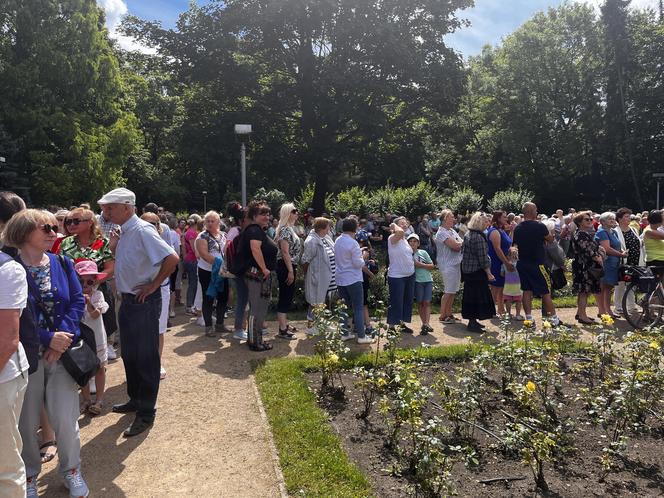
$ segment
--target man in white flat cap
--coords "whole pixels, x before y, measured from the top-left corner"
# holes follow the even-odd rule
[[[142,433],[153,425],[156,412],[155,408],[160,379],[159,336],[159,317],[161,310],[160,284],[173,272],[179,261],[177,254],[160,236],[151,224],[138,218],[135,212],[135,194],[126,188],[117,188],[104,195],[98,202],[106,219],[121,226],[121,235],[116,248],[115,272],[116,286],[122,297],[119,313],[119,322],[121,342],[121,355],[125,369],[129,402],[113,406],[113,412],[120,413],[136,412],[136,416],[130,427],[124,431],[124,437],[130,437]]]

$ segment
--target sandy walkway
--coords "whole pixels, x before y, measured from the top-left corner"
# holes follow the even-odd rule
[[[80,417],[83,471],[91,490],[91,496],[125,497],[185,497],[192,496],[269,498],[281,496],[280,473],[276,468],[269,429],[262,416],[250,362],[269,357],[312,354],[315,339],[305,338],[288,342],[273,338],[275,349],[267,353],[250,352],[245,345],[226,339],[213,339],[203,336],[203,329],[183,315],[180,307],[180,312],[166,338],[164,361],[168,374],[160,389],[156,423],[151,432],[126,440],[120,434],[131,422],[132,416],[109,413],[111,404],[125,401],[124,373],[120,360],[110,363],[108,370],[107,402],[103,415],[96,418]],[[469,335],[463,324],[442,326],[434,315],[432,322],[435,332],[425,338],[418,335],[403,338],[403,346],[416,346],[423,342],[433,345],[440,345],[464,342]],[[44,467],[40,481],[40,494],[56,497],[68,496],[57,473],[57,458]],[[566,323],[573,323],[574,310],[561,310],[560,316]],[[489,325],[488,337],[498,337],[496,323]],[[271,337],[276,330],[276,323],[270,323]],[[415,319],[413,325],[419,330],[419,320]],[[353,343],[353,349],[361,349]]]

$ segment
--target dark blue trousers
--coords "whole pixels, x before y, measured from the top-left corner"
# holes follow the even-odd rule
[[[146,298],[145,303],[137,303],[133,294],[122,294],[122,301],[119,311],[119,323],[121,342],[121,355],[124,365],[126,376],[129,400],[136,408],[137,416],[149,420],[155,419],[155,408],[160,382],[159,333],[159,318],[161,310],[161,294],[158,290]]]

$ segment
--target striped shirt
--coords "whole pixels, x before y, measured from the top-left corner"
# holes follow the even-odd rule
[[[336,265],[333,245],[325,238],[321,238],[323,245],[330,262],[331,276],[330,283],[328,288],[328,292],[336,290],[337,286],[335,277],[336,269]]]

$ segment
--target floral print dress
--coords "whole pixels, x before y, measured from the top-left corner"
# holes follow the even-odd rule
[[[109,240],[104,237],[99,238],[95,240],[87,247],[80,247],[76,236],[69,236],[64,239],[61,244],[58,252],[72,259],[75,263],[81,260],[91,260],[96,263],[99,271],[103,271],[104,263],[113,260],[114,258],[109,246]]]
[[[582,230],[577,230],[572,240],[572,246],[575,257],[572,264],[573,282],[573,292],[576,294],[581,293],[592,294],[596,294],[600,292],[600,281],[592,276],[589,270],[595,263],[594,259],[599,255],[599,243],[594,239],[594,235]]]

